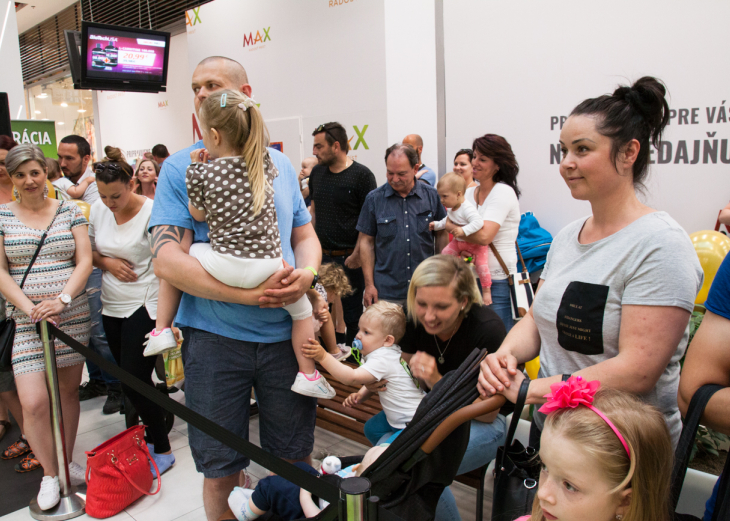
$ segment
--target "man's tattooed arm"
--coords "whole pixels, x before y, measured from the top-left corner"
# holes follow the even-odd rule
[[[186,230],[184,227],[168,225],[161,225],[153,227],[151,235],[151,246],[153,259],[156,259],[161,248],[165,245],[172,242],[180,244],[182,243]]]

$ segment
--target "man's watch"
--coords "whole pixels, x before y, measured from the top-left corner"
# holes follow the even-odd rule
[[[67,294],[63,293],[60,293],[57,298],[65,305],[68,306],[72,301],[73,300],[71,296]]]
[[[314,289],[317,283],[318,283],[319,277],[317,271],[312,267],[307,267],[304,269],[306,269],[312,272],[314,276],[310,289]]]

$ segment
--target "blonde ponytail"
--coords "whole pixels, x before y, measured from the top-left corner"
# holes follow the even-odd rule
[[[199,113],[200,120],[205,131],[209,132],[212,127],[218,130],[227,144],[236,150],[238,154],[242,155],[246,164],[252,197],[252,205],[255,217],[260,213],[266,198],[266,191],[273,193],[273,189],[266,178],[264,159],[267,153],[266,146],[268,139],[268,133],[260,111],[251,98],[240,92],[229,90],[219,90],[210,95],[202,104]],[[222,106],[221,100],[224,95],[227,96]]]

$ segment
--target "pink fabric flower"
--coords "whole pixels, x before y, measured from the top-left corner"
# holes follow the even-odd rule
[[[538,411],[546,414],[562,408],[575,408],[581,405],[591,406],[596,392],[600,387],[600,382],[597,380],[588,382],[580,376],[571,376],[567,381],[559,382],[550,386],[551,392],[543,396],[548,400]]]

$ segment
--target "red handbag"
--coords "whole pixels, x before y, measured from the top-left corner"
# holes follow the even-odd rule
[[[161,489],[161,478],[156,464],[150,455],[144,437],[145,426],[140,425],[128,429],[108,440],[91,451],[87,452],[86,485],[87,483],[86,513],[93,518],[106,518],[117,514],[143,495],[156,495]],[[148,461],[152,463],[157,474],[158,483],[157,490],[153,493],[148,492],[152,485],[153,478]]]

